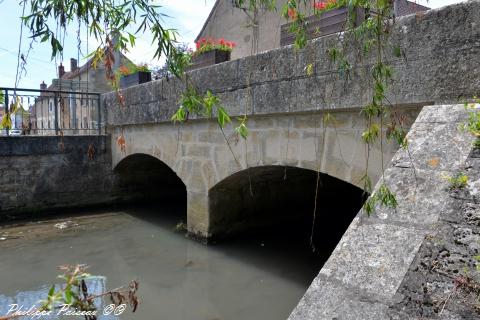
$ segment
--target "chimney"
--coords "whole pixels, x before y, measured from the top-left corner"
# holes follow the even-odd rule
[[[58,67],[58,75],[59,79],[61,79],[65,73],[65,69],[63,65],[62,64],[61,62],[60,65]]]
[[[47,88],[47,86],[43,80],[42,83],[40,85],[40,90],[46,90]]]
[[[71,58],[70,61],[70,71],[72,72],[76,71],[76,70],[78,67],[77,60],[73,58]]]
[[[113,51],[114,59],[113,69],[116,70],[120,67],[121,63],[121,56],[120,49],[116,50],[114,47],[114,53]],[[117,44],[119,40],[120,34],[117,32],[111,34],[112,40],[112,45],[115,47]]]

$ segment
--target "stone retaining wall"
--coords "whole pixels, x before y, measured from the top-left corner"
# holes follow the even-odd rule
[[[398,206],[395,210],[377,206],[375,214],[369,217],[361,210],[288,320],[317,319],[368,320],[377,319],[478,319],[478,310],[467,304],[476,300],[458,294],[445,309],[444,314],[440,312],[448,296],[454,290],[456,275],[477,273],[473,257],[480,249],[477,224],[478,210],[475,201],[478,188],[478,175],[473,169],[473,180],[466,193],[461,201],[453,199],[446,176],[453,177],[461,171],[476,165],[476,158],[467,163],[474,139],[470,133],[459,131],[459,125],[467,120],[468,114],[463,105],[445,105],[424,107],[408,134],[409,150],[399,150],[393,158],[390,167],[386,169],[383,179],[395,194]]]
[[[45,210],[54,210],[61,207],[77,207],[105,203],[112,201],[111,194],[112,178],[110,140],[109,136],[24,136],[20,137],[0,137],[0,220],[37,212]],[[95,152],[90,160],[88,153],[89,148]]]

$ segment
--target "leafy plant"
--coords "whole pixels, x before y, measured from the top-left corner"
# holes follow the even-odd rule
[[[394,209],[396,208],[398,204],[394,194],[391,191],[386,184],[382,183],[378,189],[378,190],[373,193],[365,202],[363,206],[364,212],[369,216],[375,212],[375,208],[377,204],[383,207]],[[366,188],[371,188],[371,184],[370,186]]]
[[[231,41],[226,41],[225,39],[221,38],[217,40],[216,39],[208,38],[202,38],[194,44],[196,44],[196,51],[192,52],[192,56],[196,56],[203,53],[209,52],[214,50],[218,50],[222,51],[231,52],[236,45],[236,43]]]
[[[471,103],[466,102],[464,105],[466,110],[468,111],[468,117],[467,121],[459,126],[460,129],[463,130],[467,131],[476,137],[480,137],[480,112],[478,112],[475,108],[475,104]],[[476,97],[474,97],[474,99],[475,103],[480,103],[480,98]],[[477,141],[474,142],[477,143]]]
[[[474,259],[477,261],[476,266],[476,270],[480,272],[480,255],[476,255],[478,256],[474,256]]]
[[[406,132],[403,128],[396,126],[395,122],[391,123],[387,125],[387,130],[386,134],[387,140],[392,140],[396,142],[400,147],[404,149],[408,147],[408,140],[406,137]]]
[[[45,299],[39,303],[42,305],[36,310],[29,310],[32,312],[36,311],[36,314],[48,315],[48,313],[57,309],[57,314],[69,310],[75,310],[76,313],[81,312],[87,320],[92,320],[96,319],[97,311],[94,301],[99,298],[106,296],[110,297],[112,304],[116,306],[123,304],[128,304],[132,307],[132,312],[136,312],[139,302],[137,295],[139,285],[137,281],[131,281],[129,285],[121,287],[108,291],[97,294],[90,294],[87,286],[88,279],[97,278],[86,272],[87,265],[63,265],[58,268],[63,272],[57,277],[65,282],[61,285],[52,285]],[[0,316],[0,320],[7,320],[19,317],[14,313]]]
[[[452,177],[447,175],[445,178],[449,183],[449,189],[452,190],[461,190],[465,188],[468,184],[468,176],[462,172],[461,172],[456,174],[456,175]]]
[[[120,66],[118,70],[118,71],[121,76],[125,76],[139,72],[150,72],[150,71],[147,64],[143,64],[137,65],[132,63],[128,63],[130,64]]]
[[[336,0],[329,0],[325,1],[313,1],[313,5],[314,11],[316,14],[319,14],[323,12],[328,11],[332,9],[336,8],[339,6]],[[341,2],[344,3],[344,1]]]

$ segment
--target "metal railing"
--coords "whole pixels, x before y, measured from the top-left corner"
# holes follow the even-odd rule
[[[8,122],[3,121],[5,116],[10,116],[10,126],[3,125],[0,129],[0,135],[92,135],[105,133],[105,123],[103,122],[100,95],[100,93],[79,91],[45,90],[17,88],[0,87],[0,91],[4,96],[3,106],[0,105],[0,125]],[[9,112],[15,109],[11,107],[16,104],[17,107],[15,112]]]

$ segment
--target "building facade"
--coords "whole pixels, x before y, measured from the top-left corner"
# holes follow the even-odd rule
[[[255,13],[248,12],[238,7],[236,0],[217,0],[204,25],[197,37],[196,41],[202,38],[223,38],[226,40],[235,42],[237,45],[231,54],[231,60],[235,59],[280,47],[280,31],[283,24],[287,23],[286,19],[281,16],[282,9],[289,0],[276,0],[276,11],[260,9]],[[393,6],[396,17],[430,9],[426,7],[407,0],[394,0]],[[307,16],[314,12],[306,12]]]
[[[100,112],[100,103],[99,96],[91,93],[103,93],[113,91],[112,84],[107,80],[105,67],[102,64],[93,69],[92,59],[79,68],[77,59],[72,58],[70,61],[70,71],[66,72],[62,63],[58,68],[58,72],[59,78],[52,80],[52,84],[48,88],[44,81],[40,86],[40,90],[46,90],[40,94],[29,108],[30,117],[27,125],[29,133],[42,135],[69,134],[87,134],[98,130],[101,125]],[[117,54],[114,68],[114,72],[122,65],[127,64],[132,62],[122,54]],[[54,93],[48,91],[58,91],[62,93]]]

